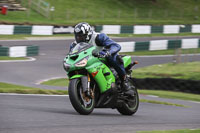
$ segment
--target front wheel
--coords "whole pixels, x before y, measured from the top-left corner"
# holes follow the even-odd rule
[[[132,96],[126,96],[126,99],[128,100],[124,100],[124,101],[120,107],[117,107],[118,112],[119,112],[123,115],[132,115],[137,112],[139,105],[139,96],[137,90],[134,85],[132,80],[130,78],[129,80],[129,84],[134,91],[134,95]]]
[[[86,96],[83,92],[82,86],[81,83],[81,79],[72,79],[70,82],[68,91],[69,93],[69,97],[72,105],[77,112],[83,115],[87,115],[91,113],[92,113],[93,110],[95,105],[95,101],[94,98],[90,98]]]

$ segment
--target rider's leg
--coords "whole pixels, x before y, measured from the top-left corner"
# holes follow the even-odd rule
[[[118,54],[114,54],[116,55],[113,55],[109,57],[108,56],[108,61],[111,66],[116,70],[122,83],[122,87],[125,93],[129,95],[133,95],[134,93],[134,92],[131,88],[129,84],[128,86],[128,79],[126,77],[126,73],[123,62],[121,62],[118,58]]]

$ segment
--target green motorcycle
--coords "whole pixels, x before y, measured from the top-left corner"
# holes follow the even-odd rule
[[[134,90],[134,95],[128,95],[124,94],[123,90],[121,87],[121,82],[117,73],[106,61],[106,58],[101,55],[97,54],[99,49],[93,45],[86,43],[79,43],[74,47],[64,59],[63,66],[70,80],[69,87],[68,86],[69,97],[72,105],[77,112],[83,115],[87,115],[91,113],[96,108],[108,108],[117,109],[121,114],[126,115],[130,115],[134,114],[138,110],[139,102],[139,98],[137,90],[134,86],[131,76],[132,68],[137,62],[131,62],[131,56],[121,56],[124,66],[126,70],[129,83],[128,85]]]

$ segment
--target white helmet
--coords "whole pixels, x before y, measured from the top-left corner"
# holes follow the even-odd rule
[[[74,29],[75,39],[77,43],[84,42],[88,43],[91,38],[91,37],[93,33],[93,31],[91,27],[88,23],[84,22],[77,24]]]

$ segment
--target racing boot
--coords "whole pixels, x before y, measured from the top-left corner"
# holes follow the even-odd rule
[[[134,96],[134,91],[132,87],[134,86],[131,86],[127,78],[123,81],[122,82],[122,88],[124,92],[124,94],[131,96]]]

